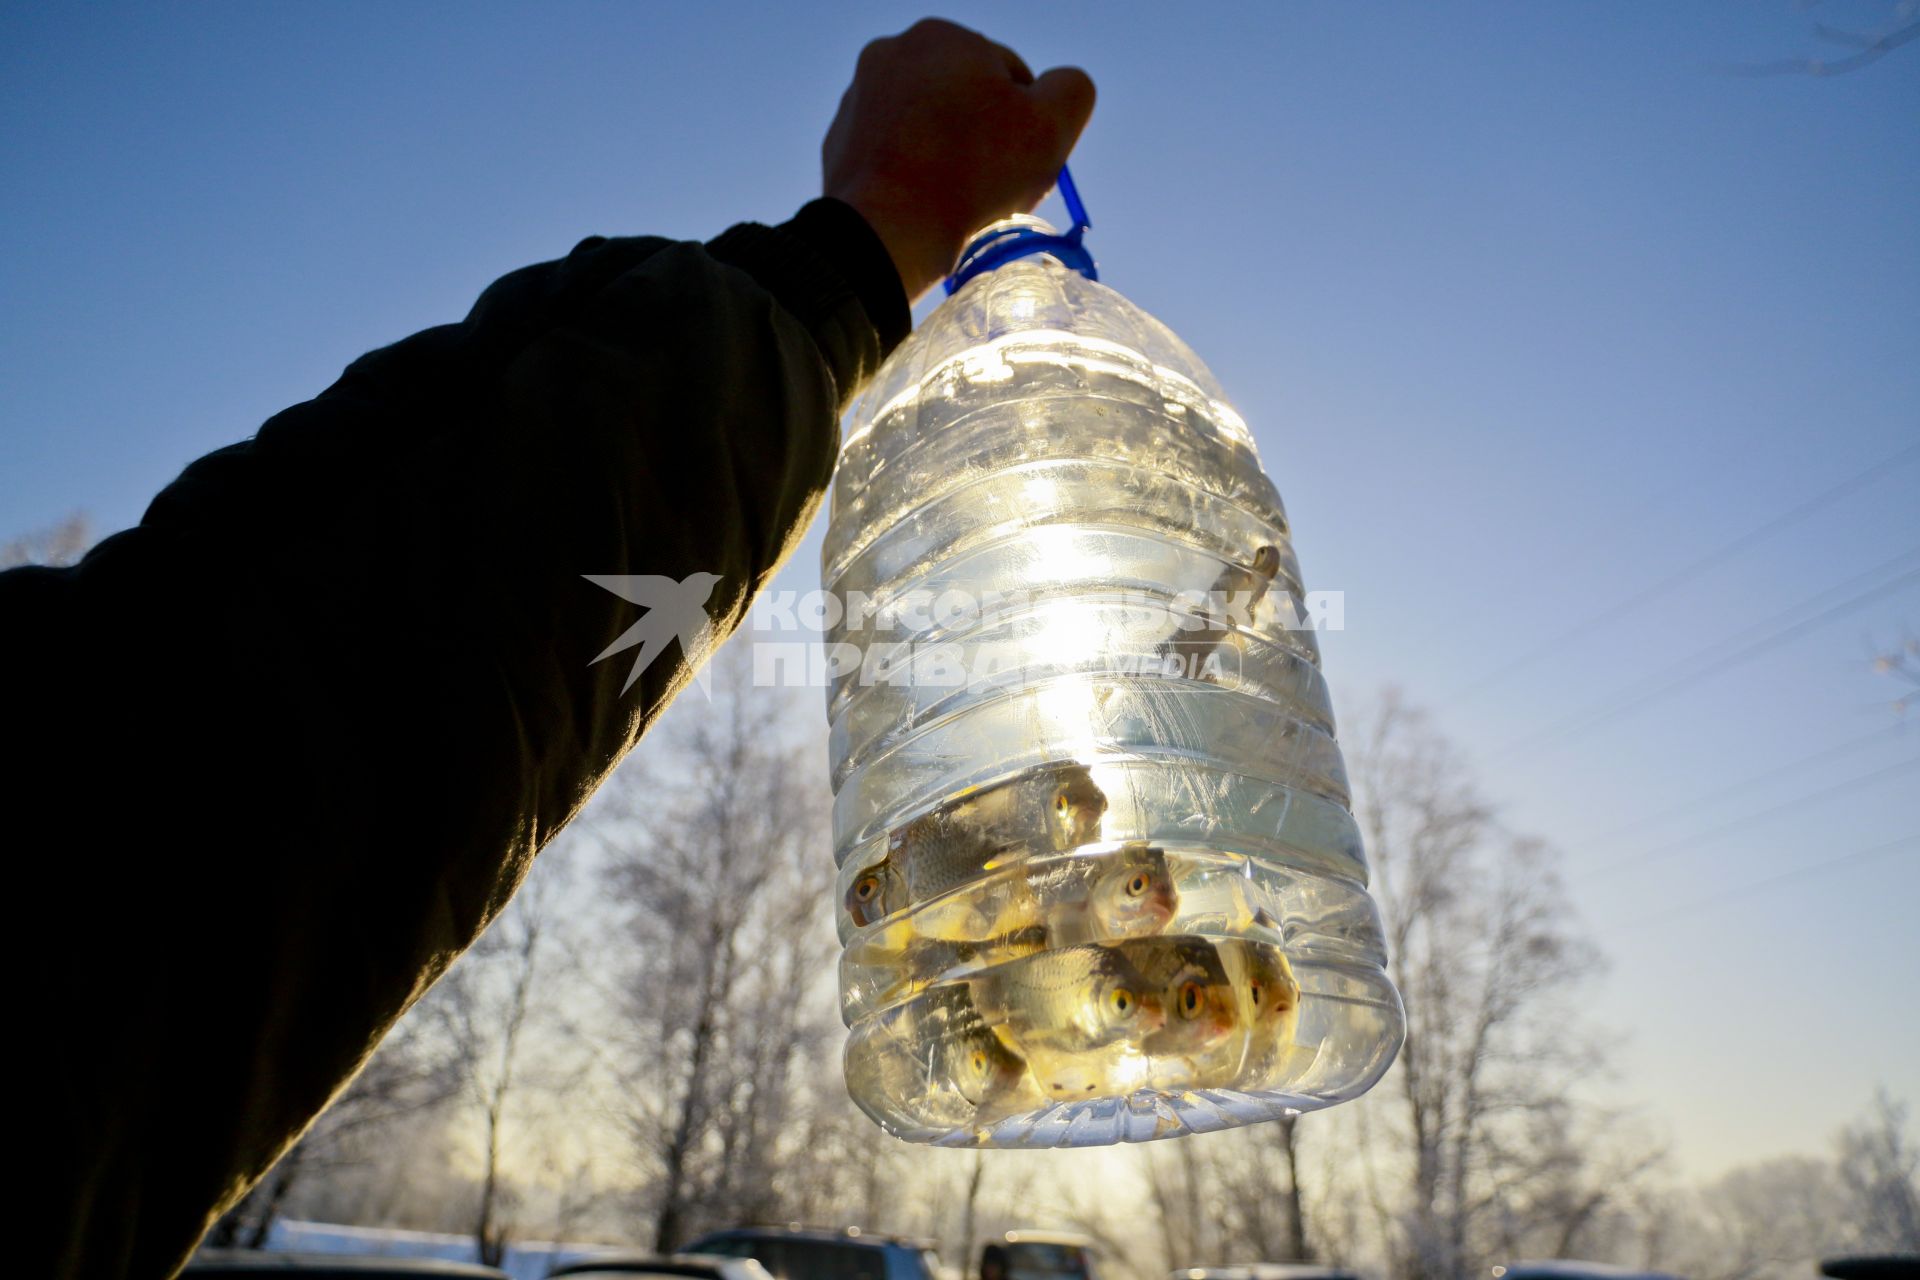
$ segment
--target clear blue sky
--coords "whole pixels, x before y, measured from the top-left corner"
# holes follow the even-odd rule
[[[1624,1048],[1620,1094],[1644,1100],[1693,1171],[1822,1142],[1880,1081],[1920,1098],[1920,851],[1915,846],[1694,908],[1769,877],[1920,834],[1920,730],[1892,732],[1895,685],[1865,660],[1920,626],[1920,465],[1911,458],[1630,608],[1634,595],[1920,440],[1920,45],[1847,77],[1735,77],[1723,65],[1817,52],[1811,24],[1883,21],[1891,6],[1763,0],[1628,5],[956,4],[944,12],[1012,43],[1037,67],[1072,60],[1097,78],[1102,101],[1076,161],[1107,280],[1165,319],[1208,359],[1252,425],[1293,515],[1310,586],[1346,590],[1349,631],[1327,641],[1328,670],[1348,698],[1397,680],[1470,749],[1514,822],[1563,845],[1584,914],[1614,965],[1594,1000]],[[0,16],[0,537],[85,509],[105,530],[128,524],[181,465],[321,388],[360,351],[462,313],[485,282],[597,231],[707,237],[739,218],[780,219],[815,191],[818,143],[864,38],[905,27],[921,10],[895,5],[225,5],[9,7]],[[1636,689],[1658,694],[1581,733],[1556,730]],[[1798,609],[1813,623],[1743,662],[1729,660]],[[1711,795],[1827,748],[1845,748],[1802,772]],[[1903,580],[1850,612],[1819,622],[1820,610]],[[811,586],[817,533],[786,582]]]

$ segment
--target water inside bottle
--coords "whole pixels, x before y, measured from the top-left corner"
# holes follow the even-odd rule
[[[833,629],[832,750],[848,1089],[868,1114],[902,1138],[963,1145],[1072,1145],[1158,1137],[1277,1116],[1358,1094],[1385,1070],[1399,1044],[1401,1009],[1384,972],[1384,948],[1285,515],[1244,426],[1179,339],[1111,291],[1036,258],[971,282],[883,370],[850,431],[838,473],[824,577],[840,598],[864,600]]]

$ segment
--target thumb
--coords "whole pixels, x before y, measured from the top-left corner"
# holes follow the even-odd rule
[[[1055,127],[1062,162],[1067,157],[1091,116],[1095,100],[1095,89],[1091,78],[1082,70],[1072,67],[1061,67],[1046,71],[1035,80],[1028,91],[1043,117]]]

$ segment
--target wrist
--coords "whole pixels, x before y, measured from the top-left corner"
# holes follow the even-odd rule
[[[910,304],[948,275],[963,248],[967,229],[950,230],[940,227],[928,216],[924,201],[915,201],[880,191],[852,189],[827,193],[852,207],[866,220],[891,257]]]
[[[883,356],[907,337],[911,324],[909,301],[887,247],[861,213],[843,201],[829,197],[810,201],[778,229],[803,241],[831,265],[862,306],[879,337]]]

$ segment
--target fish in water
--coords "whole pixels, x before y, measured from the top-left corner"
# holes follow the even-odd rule
[[[1144,1040],[1141,1048],[1152,1058],[1179,1060],[1171,1066],[1178,1072],[1219,1051],[1230,1051],[1237,1065],[1239,1049],[1238,1031],[1245,1026],[1236,992],[1214,940],[1181,936],[1142,940],[1121,944],[1121,948],[1158,994],[1166,1015],[1163,1026]]]
[[[1264,598],[1281,566],[1280,550],[1271,544],[1258,547],[1251,565],[1226,564],[1209,589],[1204,612],[1161,644],[1157,653],[1163,658],[1177,658],[1182,671],[1197,678],[1208,668],[1207,660],[1228,643],[1233,631],[1232,621],[1250,622],[1254,611]]]
[[[1179,893],[1164,851],[1143,841],[1131,841],[1114,851],[1057,857],[1041,863],[1018,863],[982,886],[977,897],[933,906],[915,918],[919,938],[979,942],[981,951],[1003,944],[1034,947],[1064,947],[1161,933],[1177,912]]]
[[[1049,952],[996,967],[968,981],[978,1009],[1014,1053],[1024,1058],[1043,1095],[1057,1099],[1109,1092],[1115,1068],[1123,1059],[1138,1055],[1141,1043],[1160,1029],[1165,1016],[1160,995],[1117,947],[1083,946]]]
[[[875,1033],[889,1042],[878,1054],[848,1057],[849,1084],[854,1098],[886,1098],[891,1110],[907,1112],[938,1128],[960,1129],[1031,1110],[1045,1104],[1020,1057],[1004,1043],[977,1011],[965,982],[934,989],[881,1013]]]
[[[1070,762],[1039,766],[1001,782],[962,795],[892,831],[882,860],[863,869],[848,888],[843,905],[856,926],[862,927],[969,882],[998,863],[1022,856],[1065,851],[1097,840],[1108,800],[1084,764]],[[937,936],[981,938],[1009,930],[1010,921],[972,918],[975,913],[964,912],[942,926]]]
[[[1038,1097],[1016,1102],[1027,1082],[1027,1064],[998,1038],[976,1008],[965,983],[936,988],[928,994],[924,1015],[926,1033],[931,1039],[934,1086],[947,1085],[974,1109],[973,1123],[985,1123],[1032,1108]]]
[[[1249,1029],[1247,1049],[1239,1087],[1258,1088],[1277,1084],[1276,1075],[1293,1049],[1300,1005],[1300,986],[1283,951],[1275,945],[1248,941],[1235,944],[1226,957]]]
[[[1006,933],[980,940],[935,938],[923,939],[897,953],[896,965],[904,964],[904,989],[912,992],[948,978],[959,977],[1006,961],[1036,954],[1048,948],[1049,940],[1045,925],[1031,924],[1015,928]]]
[[[989,878],[973,901],[937,903],[882,928],[871,929],[849,945],[848,955],[863,970],[886,969],[894,975],[889,991],[910,994],[934,984],[1049,949],[1153,935],[1163,930],[1177,912],[1178,895],[1164,850],[1136,840],[1108,853],[1061,856],[1036,865],[1020,864]],[[962,911],[1004,925],[998,931],[980,924],[966,927],[952,923]]]
[[[1060,946],[1125,939],[1160,933],[1178,910],[1179,895],[1163,849],[1135,840],[1110,853],[1067,860],[1069,864],[1035,887],[1051,945]]]

